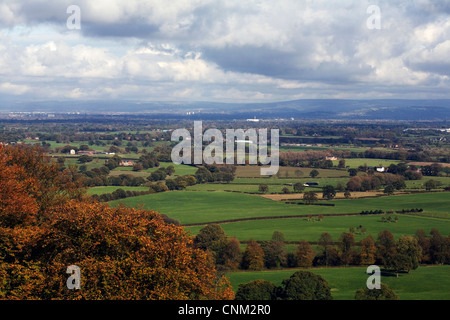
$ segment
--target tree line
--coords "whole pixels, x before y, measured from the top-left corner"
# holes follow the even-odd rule
[[[450,264],[450,237],[442,236],[438,229],[432,229],[427,236],[424,230],[418,230],[414,236],[404,235],[395,241],[394,235],[388,230],[380,231],[376,240],[370,235],[361,240],[357,249],[353,232],[343,232],[336,243],[328,232],[323,232],[317,242],[317,250],[309,242],[301,240],[293,252],[288,252],[286,248],[286,242],[282,233],[278,231],[273,232],[271,240],[265,241],[257,241],[250,239],[247,243],[245,249],[241,251],[240,242],[235,238],[228,238],[219,224],[209,224],[201,229],[193,241],[202,249],[209,251],[214,259],[217,269],[224,271],[231,271],[240,269],[256,271],[265,269],[302,267],[307,268],[317,266],[382,265],[387,269],[397,273],[403,271],[408,272],[415,269],[421,264]]]

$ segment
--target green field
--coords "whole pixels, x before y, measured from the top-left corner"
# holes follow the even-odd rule
[[[326,150],[330,149],[330,147],[324,146],[290,146],[282,145],[278,148],[281,152],[292,151],[298,152],[310,150],[320,150],[318,151]]]
[[[405,181],[407,188],[412,190],[419,189],[424,189],[424,183],[427,181],[433,179],[431,180],[439,181],[441,184],[440,188],[447,186],[450,186],[450,177],[435,177],[427,176],[429,177],[424,177],[420,180],[409,180]]]
[[[363,147],[351,145],[342,146],[320,145],[321,146],[315,145],[293,146],[289,146],[281,144],[279,148],[282,152],[288,151],[292,151],[296,152],[310,150],[328,150],[330,149],[342,151],[359,152],[364,152],[371,149],[376,150],[382,150],[388,152],[393,152],[394,150],[393,149],[385,148],[379,148]]]
[[[400,273],[398,279],[394,276],[382,276],[381,282],[387,284],[399,296],[400,300],[450,300],[450,266],[445,265],[443,266],[421,266],[417,269],[408,273]],[[341,268],[317,268],[309,269],[309,271],[322,275],[329,283],[333,299],[338,300],[353,300],[356,290],[365,287],[368,276],[365,267],[343,267]],[[286,269],[284,270],[253,272],[242,271],[227,274],[234,289],[237,290],[239,284],[258,279],[264,279],[280,285],[282,280],[290,277],[297,269]]]
[[[146,178],[151,175],[149,174],[151,173],[144,171],[146,170],[140,171],[133,171],[131,167],[119,167],[110,171],[109,175],[112,176],[126,175],[130,175],[136,177],[141,177]]]
[[[330,178],[345,177],[349,177],[349,173],[344,169],[336,170],[338,169],[323,169],[317,168],[295,167],[280,167],[278,172],[276,176],[282,178],[287,178],[285,177],[293,178],[312,179],[309,175],[313,169],[317,170],[320,174],[316,178]],[[261,167],[248,165],[249,166],[237,166],[236,171],[236,178],[264,178],[264,176],[261,176]],[[275,180],[275,177],[271,178]]]
[[[144,208],[158,211],[178,220],[183,224],[198,223],[203,223],[233,219],[257,217],[315,214],[350,213],[358,213],[364,210],[399,210],[408,208],[422,208],[426,211],[446,214],[449,210],[448,193],[443,192],[437,193],[425,193],[393,196],[389,197],[326,201],[322,203],[334,203],[335,207],[294,205],[277,202],[254,195],[226,192],[203,192],[173,191],[129,198],[110,202],[113,206],[121,202],[128,206],[135,207],[143,203]]]
[[[87,170],[91,170],[94,168],[99,168],[105,165],[105,161],[106,160],[102,159],[95,158],[91,161],[83,164],[78,162],[78,157],[76,158],[65,157],[65,165],[67,166],[71,165],[76,166],[79,168],[81,165],[85,165]]]
[[[271,177],[273,178],[236,178],[229,184],[239,184],[244,185],[242,184],[257,185],[262,184],[275,185],[294,184],[299,182],[302,183],[311,182],[315,182],[319,184],[319,186],[324,186],[328,184],[336,185],[339,181],[345,184],[349,181],[349,177],[319,177],[313,178],[309,177],[295,178],[277,178]]]
[[[382,222],[381,215],[366,216],[325,216],[322,221],[313,220],[309,221],[305,218],[272,219],[268,220],[244,221],[220,224],[228,237],[235,237],[240,241],[245,241],[251,238],[255,240],[270,240],[274,231],[279,231],[283,233],[286,241],[298,241],[305,240],[309,242],[318,241],[321,233],[328,232],[334,241],[338,241],[340,236],[344,232],[349,232],[350,227],[356,228],[360,225],[367,229],[365,234],[354,234],[355,240],[359,241],[371,234],[376,241],[378,232],[389,229],[397,239],[403,235],[414,235],[418,229],[424,229],[427,234],[432,228],[436,228],[444,235],[450,234],[450,218],[434,218],[418,216],[402,215],[398,215],[398,222]],[[185,227],[194,234],[198,233],[202,226]]]
[[[345,161],[345,165],[350,167],[351,168],[358,168],[359,166],[363,166],[365,165],[375,167],[381,166],[385,167],[389,167],[389,165],[393,164],[397,164],[401,162],[400,160],[381,159],[363,158],[353,158],[351,159],[344,159]],[[339,162],[339,160],[333,160],[333,166],[337,166]]]
[[[175,170],[174,175],[194,175],[197,170],[196,167],[180,164],[176,164],[169,162],[160,162],[160,166],[143,170],[137,172],[133,171],[133,166],[125,167],[117,167],[111,171],[111,175],[129,174],[137,176],[149,176],[151,172],[155,171],[159,168],[165,168],[169,165],[173,165]]]
[[[175,164],[171,162],[160,162],[160,166],[158,167],[165,168],[170,165],[173,165],[175,170],[174,175],[181,175],[179,176],[186,175],[195,175],[195,174],[198,169],[197,167],[193,166],[186,165],[180,164]],[[151,168],[144,171],[148,172],[152,172],[157,170],[159,168]]]
[[[186,190],[193,191],[231,191],[242,192],[255,193],[259,193],[259,184],[234,184],[232,183],[228,184],[211,183],[207,184],[198,184],[193,186],[189,186]],[[293,186],[286,186],[282,184],[269,185],[269,193],[282,193],[282,188],[287,187],[293,193]]]
[[[323,187],[330,184],[336,188],[339,182],[345,186],[348,181],[348,178],[314,178],[316,179],[308,178],[295,179],[287,178],[289,179],[263,178],[237,178],[229,184],[224,184],[221,186],[214,186],[210,187],[197,185],[192,190],[215,190],[219,191],[232,190],[248,192],[258,192],[259,184],[267,184],[269,188],[268,193],[281,193],[281,189],[286,186],[291,193],[294,193],[293,185],[297,183],[303,183],[314,182],[318,184],[317,186],[307,187],[304,191],[311,191],[321,192]]]
[[[200,192],[178,191],[167,192],[129,198],[110,202],[113,206],[123,202],[126,206],[136,207],[140,204],[143,204],[145,209],[152,209],[178,220],[183,224],[196,223],[203,223],[231,219],[265,216],[288,215],[302,214],[303,210],[297,206],[291,206],[254,195],[249,195],[237,193],[221,192]]]
[[[118,189],[122,189],[126,191],[147,191],[150,189],[147,187],[137,187],[119,186],[103,186],[99,187],[94,187],[88,188],[88,194],[93,195],[91,194],[96,194],[100,195],[102,194],[111,193]]]

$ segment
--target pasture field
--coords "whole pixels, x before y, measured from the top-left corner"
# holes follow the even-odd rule
[[[266,178],[236,178],[229,184],[240,184],[257,185],[261,184],[276,185],[281,185],[291,183],[291,184],[304,181],[306,180],[304,178],[300,179],[295,178],[293,179],[283,179],[279,179],[275,177],[268,177]],[[311,178],[308,179],[311,180]]]
[[[389,152],[393,152],[397,151],[394,149],[379,147],[364,147],[352,145],[344,145],[340,146],[323,144],[317,145],[310,144],[308,145],[291,146],[281,143],[279,148],[280,152],[285,152],[289,151],[294,152],[300,152],[310,150],[316,150],[320,151],[327,150],[331,149],[341,151],[360,152],[364,152],[371,149],[380,151]]]
[[[261,196],[227,192],[208,192],[172,191],[148,195],[128,198],[110,202],[114,206],[119,203],[123,203],[128,206],[136,207],[142,204],[145,209],[152,209],[178,220],[182,224],[205,223],[230,219],[236,219],[267,216],[296,215],[305,213],[300,206],[288,205],[259,197]],[[316,207],[311,210],[319,213]]]
[[[130,167],[119,167],[110,171],[109,175],[112,176],[118,176],[123,174],[130,175],[136,177],[141,177],[145,178],[149,176],[150,174],[149,172],[143,171],[132,171],[132,168]]]
[[[355,240],[360,241],[370,234],[376,241],[379,231],[390,230],[397,240],[401,235],[414,235],[418,229],[423,229],[428,234],[432,228],[437,228],[443,236],[450,234],[450,218],[436,218],[398,214],[398,222],[382,222],[382,215],[352,216],[324,216],[321,222],[316,219],[300,218],[295,218],[260,220],[243,221],[228,223],[222,223],[221,226],[225,232],[229,237],[235,237],[240,241],[246,241],[252,239],[260,241],[266,240],[270,240],[274,231],[279,231],[283,233],[286,241],[302,241],[315,242],[319,240],[320,235],[324,232],[328,232],[334,241],[338,241],[340,236],[344,232],[349,232],[349,228],[361,226],[367,229],[364,234],[354,233]],[[193,234],[197,234],[203,226],[184,227]]]
[[[94,187],[88,188],[87,192],[91,195],[95,194],[99,195],[109,193],[111,193],[118,189],[122,189],[126,191],[147,191],[150,189],[146,187],[139,187],[119,186],[102,186],[100,187]]]
[[[196,167],[180,164],[176,164],[168,162],[160,162],[160,166],[139,171],[133,171],[133,166],[125,167],[118,167],[113,169],[110,173],[110,175],[130,174],[136,176],[143,176],[147,177],[153,172],[160,168],[165,168],[169,165],[173,165],[175,170],[174,175],[194,175],[197,170]]]
[[[131,166],[120,166],[115,168],[111,171],[126,171],[128,174],[128,171],[133,171],[133,167]],[[142,170],[142,172],[144,172],[147,170]]]
[[[141,204],[147,209],[153,209],[178,220],[183,224],[204,223],[234,219],[258,217],[318,214],[349,213],[359,213],[363,210],[397,210],[415,208],[422,208],[426,211],[445,214],[450,211],[448,200],[449,193],[442,192],[411,194],[377,198],[367,198],[343,200],[321,201],[320,203],[334,204],[336,206],[299,205],[287,204],[266,199],[260,196],[228,192],[208,192],[172,191],[117,200],[110,203],[114,206],[121,202],[134,208]]]
[[[195,175],[195,174],[198,169],[198,167],[181,164],[177,164],[170,162],[160,162],[160,163],[159,167],[151,168],[145,170],[146,172],[150,172],[150,173],[155,171],[159,168],[165,168],[170,165],[173,165],[175,170],[174,174],[175,176],[180,175],[180,176],[185,175]]]
[[[307,178],[311,179],[309,173],[316,168],[293,167],[280,167],[277,176],[283,178],[287,177],[292,178]],[[248,165],[246,166],[237,166],[236,171],[236,178],[261,178],[260,169],[263,168],[258,166],[252,165]],[[337,177],[348,177],[349,175],[346,169],[339,170],[329,169],[322,169],[318,168],[316,169],[319,173],[318,177],[336,178]]]
[[[279,147],[279,151],[282,152],[290,151],[297,152],[305,151],[310,150],[316,150],[318,151],[327,150],[331,148],[330,146],[312,146],[314,145],[308,146],[296,146],[280,145]]]
[[[317,177],[313,179],[309,177],[299,178],[273,178],[237,178],[229,184],[249,185],[253,185],[266,184],[269,186],[269,193],[273,192],[271,186],[283,185],[287,186],[290,191],[293,192],[293,184],[300,182],[300,183],[315,182],[319,185],[311,187],[308,187],[305,189],[307,192],[309,188],[314,191],[321,191],[321,188],[326,185],[332,185],[336,187],[338,183],[343,183],[345,186],[349,179],[349,177],[335,178]]]
[[[450,177],[437,177],[425,176],[420,180],[407,180],[405,181],[407,188],[411,190],[424,189],[424,183],[429,180],[434,180],[440,182],[441,184],[440,188],[447,186],[450,186]]]
[[[450,300],[450,266],[444,265],[442,266],[419,266],[419,268],[409,273],[400,273],[398,278],[389,274],[382,273],[381,282],[387,284],[398,295],[400,300]],[[338,268],[313,268],[307,270],[322,276],[327,280],[330,286],[333,300],[354,300],[356,290],[365,287],[368,276],[365,267],[340,267]],[[272,282],[276,285],[280,285],[283,280],[288,278],[296,271],[301,269],[286,269],[282,270],[274,270],[253,272],[243,271],[226,274],[230,281],[234,290],[236,291],[240,283],[246,283],[252,280],[260,279],[264,279]]]
[[[432,193],[421,193],[401,195],[396,195],[387,197],[373,198],[366,198],[343,200],[335,200],[322,203],[334,203],[341,213],[350,212],[360,212],[363,210],[373,210],[380,209],[385,211],[392,210],[396,210],[416,208],[422,208],[424,211],[440,213],[450,213],[450,207],[449,203],[450,193],[446,192],[434,192]]]
[[[397,164],[401,162],[400,160],[381,159],[363,158],[353,158],[349,159],[342,159],[345,160],[345,165],[350,167],[351,168],[358,168],[359,166],[363,166],[365,165],[375,167],[381,166],[385,167],[389,167],[389,165],[393,164]],[[339,162],[339,160],[333,160],[333,166],[337,166]]]
[[[76,141],[65,143],[59,143],[55,141],[47,140],[44,141],[49,144],[50,144],[50,148],[53,149],[60,147],[64,147],[68,145],[73,146],[78,148],[82,145],[89,145],[89,141]],[[97,146],[93,145],[88,147],[92,150],[103,151],[103,149],[107,148],[107,146]],[[24,139],[23,142],[25,143],[36,144],[40,144],[43,142],[39,140],[34,140]]]
[[[187,187],[187,190],[192,191],[229,191],[242,192],[255,193],[259,193],[259,184],[237,184],[229,183],[231,184],[211,183],[207,184],[199,184]],[[280,184],[276,185],[269,185],[269,192],[273,192],[280,193],[282,192],[282,188],[286,186]],[[292,187],[290,187],[290,188],[292,192]]]

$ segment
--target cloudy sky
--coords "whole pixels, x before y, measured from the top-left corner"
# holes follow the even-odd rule
[[[376,98],[450,98],[450,0],[395,1],[391,0],[203,0],[27,0],[0,0],[0,100],[131,99],[150,101],[170,100],[191,101],[253,102],[319,98],[371,99]],[[71,10],[74,4],[80,13]]]

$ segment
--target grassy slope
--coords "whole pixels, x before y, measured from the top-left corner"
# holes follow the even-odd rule
[[[381,209],[385,210],[411,208],[422,208],[426,210],[445,214],[449,212],[448,199],[449,193],[429,193],[393,196],[389,197],[329,201],[337,206],[334,207],[291,205],[262,198],[258,196],[226,192],[201,192],[175,191],[128,198],[111,202],[112,206],[120,202],[133,207],[143,204],[144,208],[158,211],[178,220],[183,224],[218,221],[232,219],[255,217],[313,214],[342,213],[358,213],[362,210],[370,210]]]

